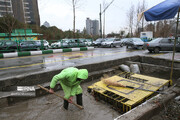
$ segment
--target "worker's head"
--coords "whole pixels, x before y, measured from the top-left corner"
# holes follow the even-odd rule
[[[84,80],[88,78],[88,73],[87,69],[79,69],[77,77],[77,80]]]

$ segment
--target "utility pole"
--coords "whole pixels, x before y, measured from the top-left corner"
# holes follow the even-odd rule
[[[104,12],[105,14],[105,12],[110,5],[115,1],[113,0],[112,0],[108,6],[107,4],[107,6],[101,13],[101,3],[100,6],[100,14],[99,12],[100,18],[100,36],[102,39],[102,21],[101,16]],[[105,15],[104,18],[105,20]]]
[[[102,38],[102,25],[101,14],[102,14],[101,11],[101,3],[100,6],[100,14],[99,12],[100,18],[100,38]]]
[[[104,13],[104,17],[103,30],[103,38],[105,38],[105,11]]]

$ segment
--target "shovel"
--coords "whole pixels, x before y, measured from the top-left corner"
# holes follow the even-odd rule
[[[77,104],[72,101],[73,102],[71,103],[77,107],[82,110],[83,109],[85,109],[83,107]],[[50,91],[46,88],[40,85],[37,85],[37,86],[46,91],[48,92]],[[67,101],[69,100],[55,93],[52,93],[55,95],[59,97],[64,100],[68,100]]]

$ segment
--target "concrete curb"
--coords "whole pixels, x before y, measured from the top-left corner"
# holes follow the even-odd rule
[[[79,48],[69,48],[61,49],[47,50],[33,51],[28,51],[20,52],[6,53],[2,53],[0,54],[0,58],[9,58],[16,57],[29,56],[34,55],[49,54],[55,53],[66,52],[81,51],[92,50],[95,48],[93,47],[83,47]]]

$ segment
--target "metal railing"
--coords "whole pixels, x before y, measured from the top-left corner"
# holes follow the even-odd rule
[[[70,48],[77,47],[82,47],[91,46],[92,44],[92,40],[90,39],[86,40],[88,39],[63,39],[61,40],[48,40],[50,41],[42,40],[14,40],[16,41],[8,40],[0,40],[0,53],[9,52],[19,52],[24,51],[39,50],[56,49]],[[90,42],[87,42],[88,41]]]

